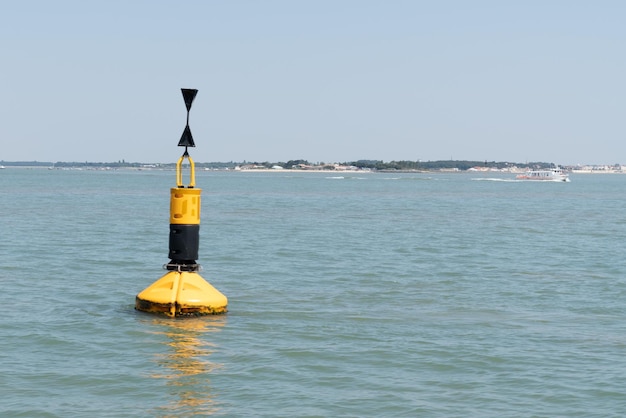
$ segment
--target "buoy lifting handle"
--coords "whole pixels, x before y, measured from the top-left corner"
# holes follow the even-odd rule
[[[182,176],[182,164],[185,158],[188,159],[190,166],[190,180],[188,188],[195,188],[195,166],[194,162],[188,153],[186,148],[184,153],[178,160],[176,165],[177,187],[180,188],[184,188]]]

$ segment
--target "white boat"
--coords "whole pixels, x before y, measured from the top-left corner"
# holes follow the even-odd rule
[[[550,169],[544,170],[529,170],[522,174],[515,177],[520,180],[543,181],[566,182],[570,181],[568,174],[563,172],[563,170],[557,166],[558,167]]]

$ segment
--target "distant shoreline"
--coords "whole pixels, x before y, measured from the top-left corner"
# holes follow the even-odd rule
[[[196,172],[253,173],[280,173],[284,174],[307,173],[314,173],[341,175],[388,174],[468,174],[477,175],[500,174],[504,175],[509,174],[516,174],[523,173],[525,169],[509,170],[456,170],[450,169],[428,170],[385,170],[357,169],[353,170],[347,169],[288,169],[254,168],[237,169],[227,168],[196,168]],[[74,171],[175,171],[175,166],[145,167],[132,167],[128,166],[120,167],[99,167],[79,166],[57,167],[41,165],[9,165],[5,166],[0,164],[0,170],[10,169],[31,170]],[[626,174],[626,170],[622,171],[617,170],[599,169],[571,169],[566,171],[572,174]]]
[[[361,160],[339,163],[312,163],[302,159],[283,162],[233,162],[194,162],[197,171],[204,170],[255,172],[287,172],[291,171],[300,172],[394,172],[398,173],[465,172],[481,173],[488,172],[511,173],[520,173],[530,170],[547,170],[558,166],[569,173],[626,173],[626,166],[620,164],[606,165],[560,165],[544,162],[534,162],[518,163],[510,162],[455,160],[423,161],[410,161],[406,160],[385,162],[381,160]],[[68,170],[116,170],[120,169],[133,170],[176,170],[176,163],[148,163],[119,161],[115,162],[56,162],[24,161],[6,161],[0,160],[0,168],[13,167],[59,169]]]

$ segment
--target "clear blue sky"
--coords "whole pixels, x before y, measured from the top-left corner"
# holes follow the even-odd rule
[[[626,164],[626,1],[528,0],[519,1],[319,0],[231,0],[161,1],[157,0],[47,1],[20,0],[0,2],[0,160],[175,162],[183,150],[176,146],[184,128],[186,114],[180,87],[199,89],[191,114],[190,125],[197,147],[189,150],[195,161],[284,161],[303,158],[312,162],[340,162],[360,159],[411,160],[547,161],[562,164]]]

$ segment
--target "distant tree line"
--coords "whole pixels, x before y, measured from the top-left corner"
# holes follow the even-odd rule
[[[359,160],[339,163],[345,166],[352,166],[362,169],[369,169],[379,171],[391,170],[404,171],[432,171],[456,169],[462,171],[475,167],[502,169],[514,166],[522,168],[533,168],[537,169],[550,167],[554,164],[541,162],[514,163],[510,162],[453,160],[423,161],[411,161],[405,160],[385,162],[381,160]],[[39,166],[61,168],[78,167],[99,169],[100,168],[140,168],[145,167],[168,168],[175,168],[175,163],[151,163],[128,162],[121,160],[117,162],[44,162],[32,161],[10,162],[0,161],[0,165],[11,166],[35,167]],[[298,159],[285,162],[232,162],[196,162],[195,166],[199,168],[222,169],[231,169],[237,166],[247,165],[268,168],[279,166],[285,169],[297,169],[304,166],[316,166],[328,169],[333,169],[335,164],[313,163],[303,159]]]
[[[524,168],[547,168],[551,166],[551,163],[538,162],[524,163],[499,162],[456,160],[420,161],[409,161],[405,160],[385,162],[381,160],[359,160],[344,164],[354,166],[360,168],[368,168],[374,170],[393,170],[416,171],[434,171],[446,169],[456,169],[464,171],[474,167],[479,167],[503,169],[514,166]]]

